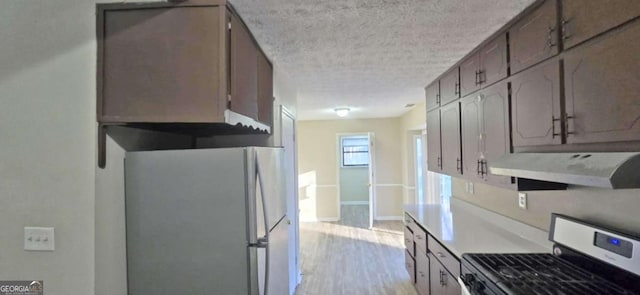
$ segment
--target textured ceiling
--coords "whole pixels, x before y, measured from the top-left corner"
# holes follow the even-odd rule
[[[423,102],[423,87],[438,76],[535,0],[309,0],[230,0],[245,21],[270,59],[294,80],[298,90],[298,120],[337,119],[332,110],[336,107],[351,107],[350,118],[395,117],[407,111],[405,104]]]

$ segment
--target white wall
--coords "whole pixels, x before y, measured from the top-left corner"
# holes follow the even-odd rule
[[[94,290],[94,192],[96,153],[95,93],[96,83],[95,1],[77,0],[35,1],[5,0],[0,5],[0,263],[0,278],[16,280],[44,280],[45,294],[92,294]],[[52,252],[24,252],[23,247],[23,226],[55,226],[56,251]]]
[[[369,181],[369,167],[340,167],[340,185],[340,200],[342,204],[347,204],[355,202],[369,202],[369,189],[368,185]]]
[[[374,132],[375,166],[375,219],[401,219],[403,203],[401,149],[400,118],[378,118],[376,119],[348,119],[313,121],[299,121],[298,126],[298,150],[300,210],[301,221],[321,221],[338,220],[340,216],[338,193],[339,161],[337,155],[337,134]]]

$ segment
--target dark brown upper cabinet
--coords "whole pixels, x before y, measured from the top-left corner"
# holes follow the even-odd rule
[[[463,61],[460,65],[460,80],[461,96],[464,97],[478,90],[505,78],[508,72],[506,34],[500,34],[500,35],[482,47],[476,52]]]
[[[508,72],[507,49],[507,45],[506,34],[500,34],[500,35],[482,47],[479,52],[481,65],[478,71],[478,82],[483,88],[493,84],[507,77]]]
[[[455,67],[448,72],[441,78],[439,82],[440,86],[440,105],[442,106],[447,104],[455,100],[460,98],[460,87],[459,68]]]
[[[566,107],[567,143],[583,143],[632,141],[640,139],[640,46],[640,19],[632,23],[601,36],[586,43],[582,46],[570,51],[565,55],[564,62]]]
[[[498,176],[490,174],[488,170],[489,164],[506,154],[510,153],[509,116],[509,109],[508,84],[506,80],[480,91],[474,95],[461,99],[462,142],[464,165],[464,174],[468,179],[477,180],[483,180],[489,183],[505,187],[511,187],[511,177]]]
[[[463,174],[466,178],[479,180],[483,178],[481,171],[481,142],[480,140],[482,132],[481,97],[481,94],[470,96],[461,99],[461,125],[462,147],[462,154],[465,161],[463,168]]]
[[[258,49],[249,31],[238,17],[234,15],[230,15],[230,35],[231,39],[230,44],[230,57],[231,83],[230,100],[229,102],[231,110],[240,114],[253,118],[257,118],[258,112]]]
[[[429,111],[440,106],[440,89],[439,80],[437,80],[425,88],[426,103],[426,107],[427,111]]]
[[[461,145],[460,108],[459,102],[455,102],[441,108],[441,152],[442,156],[441,165],[443,172],[451,176],[458,176],[463,174],[463,167]]]
[[[98,79],[102,87],[98,91],[98,117],[101,122],[207,122],[222,119],[227,97],[226,77],[225,30],[226,8],[222,6],[201,7],[194,9],[187,7],[124,10],[116,9],[128,6],[117,6],[115,10],[105,9],[99,22],[100,41],[99,63],[102,69],[98,73]]]
[[[481,123],[481,132],[479,140],[480,146],[480,173],[482,177],[486,182],[500,186],[506,187],[510,187],[511,183],[511,177],[500,176],[489,173],[488,168],[492,162],[498,160],[503,156],[510,153],[510,134],[508,84],[504,81],[482,90],[479,94],[478,100],[480,105]]]
[[[480,60],[480,56],[479,52],[476,52],[461,63],[459,67],[460,69],[460,80],[461,96],[464,97],[480,89],[479,76],[479,72],[481,68]]]
[[[545,0],[541,5],[518,21],[509,29],[510,47],[510,55],[511,73],[517,73],[524,69],[553,56],[558,53],[558,37],[557,12],[557,0]]]
[[[562,128],[560,105],[560,67],[558,59],[553,59],[516,75],[511,78],[512,120],[512,131],[513,147],[561,144]]]
[[[258,51],[258,120],[270,126],[273,126],[273,107],[274,103],[273,90],[273,68],[271,64],[264,54],[260,51]]]
[[[271,65],[240,18],[229,4],[222,0],[195,0],[181,3],[158,2],[154,3],[133,3],[99,4],[97,16],[98,48],[98,62],[97,117],[101,124],[126,124],[145,123],[147,127],[157,123],[171,124],[194,123],[213,123],[236,128],[237,123],[264,131],[270,131],[272,106],[266,105],[273,102]],[[183,125],[180,131],[185,132],[194,125]]]
[[[570,48],[614,27],[640,16],[640,3],[636,0],[601,0],[595,1],[573,0],[562,0],[562,29],[561,34],[564,41],[564,49]]]
[[[440,109],[436,109],[427,113],[427,153],[428,155],[427,160],[428,170],[435,172],[441,172],[442,168],[441,139],[441,132]]]

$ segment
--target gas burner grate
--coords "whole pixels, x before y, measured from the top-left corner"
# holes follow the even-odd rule
[[[510,294],[542,294],[565,295],[573,294],[588,295],[618,294],[622,295],[634,294],[615,285],[610,282],[572,265],[551,254],[472,254],[470,256],[477,267],[481,268],[483,273],[491,277],[494,282]]]

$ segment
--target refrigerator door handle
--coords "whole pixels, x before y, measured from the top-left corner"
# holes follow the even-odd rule
[[[257,149],[255,152],[255,162],[256,174],[261,193],[261,197],[263,213],[265,232],[265,236],[257,239],[256,247],[265,249],[265,267],[264,284],[263,295],[268,295],[269,270],[270,262],[269,255],[270,257],[269,240],[269,227],[268,222],[267,207],[264,187],[260,164],[258,158]]]

